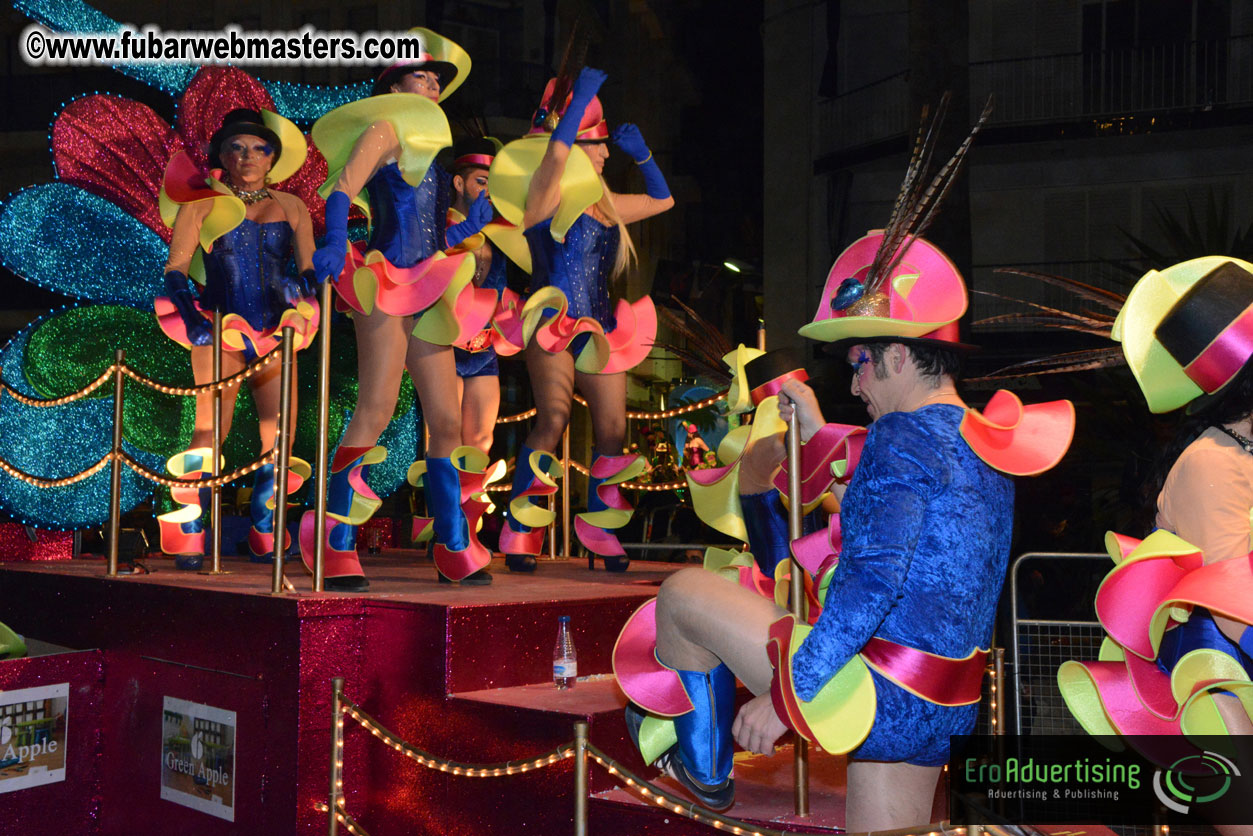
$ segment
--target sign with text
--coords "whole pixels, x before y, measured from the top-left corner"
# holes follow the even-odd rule
[[[953,737],[953,753],[949,766],[953,822],[989,824],[1068,824],[1095,823],[1107,825],[1199,824],[1234,825],[1253,823],[1253,765],[1243,737],[1162,735],[1120,737],[1007,735],[999,737]]]
[[[0,793],[8,792],[65,780],[66,746],[68,723],[68,682],[9,691],[0,691]]]
[[[234,798],[236,712],[166,696],[163,705],[161,761],[161,798],[234,822]]]

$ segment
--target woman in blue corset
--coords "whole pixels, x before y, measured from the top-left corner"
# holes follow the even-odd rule
[[[550,80],[529,136],[505,147],[492,166],[492,199],[505,218],[523,227],[532,253],[532,294],[519,319],[537,415],[518,457],[506,528],[500,542],[511,571],[532,572],[551,513],[530,500],[552,490],[553,454],[569,421],[575,387],[586,397],[590,409],[595,445],[587,509],[574,523],[580,540],[591,551],[605,558],[608,570],[625,570],[629,561],[612,530],[625,524],[632,511],[616,486],[644,469],[639,456],[623,455],[626,413],[626,371],[646,356],[655,336],[655,311],[647,298],[610,307],[610,284],[625,272],[635,254],[626,226],[672,208],[674,201],[653,156],[634,124],[621,124],[611,135],[615,144],[634,159],[645,181],[645,194],[616,194],[609,190],[602,177],[610,136],[596,95],[606,76],[600,71],[585,67],[571,85],[566,79]]]
[[[160,325],[169,336],[190,348],[194,378],[199,385],[212,379],[212,310],[223,314],[223,377],[229,377],[280,344],[282,326],[294,325],[298,350],[313,338],[317,317],[308,282],[313,246],[312,223],[306,205],[295,196],[269,188],[267,184],[287,179],[303,166],[307,149],[302,135],[292,123],[272,112],[241,109],[230,112],[210,142],[211,175],[206,178],[183,152],[168,165],[162,189],[176,208],[170,252],[164,273],[167,296],[158,298],[155,305]],[[205,491],[173,489],[174,498],[185,506],[160,518],[162,550],[175,556],[180,569],[200,568],[204,551],[204,530],[200,520]],[[273,559],[274,464],[266,464],[256,472],[251,505],[252,527],[247,541],[254,560]],[[195,428],[190,449],[171,458],[168,469],[181,478],[202,478],[210,471],[213,395],[197,396]],[[249,379],[260,422],[261,454],[271,451],[276,443],[280,390],[280,366],[274,362]],[[238,386],[222,390],[222,435],[229,433]],[[307,463],[293,459],[291,490],[308,474]],[[197,297],[188,276],[193,274],[205,282]],[[300,277],[288,274],[288,263],[293,254]],[[294,390],[290,411],[293,422],[296,410]]]
[[[474,479],[462,479],[461,434],[452,345],[482,329],[495,309],[495,294],[473,286],[474,256],[466,252],[445,255],[445,224],[450,188],[448,173],[434,162],[435,153],[452,143],[448,122],[438,104],[461,84],[470,70],[470,59],[458,45],[425,29],[415,29],[426,49],[422,57],[389,67],[380,74],[371,97],[337,108],[314,123],[312,136],[327,158],[330,175],[323,189],[327,197],[327,237],[313,257],[318,279],[334,279],[341,305],[351,310],[357,342],[359,384],[356,408],[330,464],[325,575],[327,589],[362,591],[369,588],[355,549],[356,527],[367,520],[382,502],[366,484],[367,467],[384,459],[387,451],[375,445],[395,409],[403,371],[408,370],[417,390],[429,435],[425,460],[415,467],[425,473],[428,506],[434,518],[434,556],[438,570],[449,579],[472,583],[491,583],[486,568],[491,555],[478,542],[461,508],[462,492]],[[347,246],[347,215],[354,202],[368,215],[371,233],[365,246]],[[314,520],[310,512],[302,522],[301,546],[306,565],[312,566]]]

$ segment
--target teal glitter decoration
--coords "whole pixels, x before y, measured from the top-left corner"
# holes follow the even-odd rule
[[[27,380],[43,398],[59,397],[83,388],[113,361],[116,348],[125,349],[127,365],[152,380],[172,386],[190,386],[194,382],[187,350],[173,344],[160,330],[151,312],[123,306],[90,305],[68,309],[48,318],[31,332],[25,354]],[[129,379],[125,385],[123,431],[125,440],[164,459],[185,448],[178,440],[194,425],[194,403],[192,398],[160,393]],[[111,397],[112,387],[97,389],[96,397]]]
[[[274,101],[278,112],[292,120],[312,122],[325,113],[341,105],[369,95],[371,84],[365,83],[343,86],[325,86],[260,80]],[[120,23],[80,0],[15,0],[13,5],[16,10],[56,32],[114,32],[120,30]],[[199,68],[195,65],[162,63],[115,65],[115,70],[142,82],[174,95],[184,91]]]
[[[44,478],[62,478],[86,469],[108,452],[111,443],[112,407],[111,388],[109,398],[89,398],[54,408],[28,407],[9,397],[0,395],[0,456],[23,471]],[[102,525],[108,518],[109,467],[76,485],[42,489],[0,473],[0,507],[17,521],[46,529],[71,530]],[[40,319],[22,331],[0,353],[0,379],[25,395],[40,396],[23,376],[29,335],[45,321]],[[151,496],[153,485],[123,466],[121,474],[121,510],[130,511]],[[163,460],[123,442],[127,453],[148,467],[160,468]]]
[[[138,307],[150,307],[155,296],[162,292],[162,270],[168,251],[167,245],[152,231],[116,205],[79,188],[61,182],[30,187],[15,194],[0,207],[0,259],[7,268],[31,282],[64,295],[89,300],[119,302]]]

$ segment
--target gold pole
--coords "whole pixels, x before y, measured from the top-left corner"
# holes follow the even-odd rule
[[[280,392],[280,400],[275,445],[277,453],[274,472],[274,498],[275,506],[273,516],[274,546],[274,561],[271,594],[283,594],[283,565],[286,552],[285,545],[287,522],[288,475],[290,456],[290,434],[294,327],[289,325],[282,329]]]
[[[588,770],[587,753],[588,731],[588,722],[583,719],[574,723],[574,756],[575,760],[574,771],[574,828],[575,836],[586,836],[587,832]]]
[[[210,472],[214,478],[219,476],[221,471],[222,443],[222,390],[217,386],[222,378],[222,312],[215,309],[213,317],[213,330],[212,379],[215,385],[213,397],[212,452]],[[221,574],[221,525],[222,521],[221,486],[216,484],[211,490],[211,574]]]
[[[344,677],[333,677],[332,682],[332,711],[330,773],[328,803],[328,836],[335,836],[338,832],[338,822],[336,817],[342,795],[343,751],[343,721],[341,701],[344,682]]]
[[[1005,735],[1004,693],[1001,686],[1004,679],[1004,648],[996,647],[994,653],[994,662],[992,687],[994,735]]]
[[[766,333],[764,324],[764,320],[758,320],[757,341],[757,348],[762,351],[766,351]]]
[[[789,472],[788,494],[789,506],[789,541],[795,541],[802,536],[802,511],[800,449],[800,439],[797,419],[794,411],[789,421],[787,437],[787,448]],[[808,779],[808,760],[807,741],[799,735],[795,735],[794,754],[794,792],[795,812],[798,817],[809,816]],[[791,558],[790,611],[800,620],[804,593],[803,578],[804,570],[794,556]],[[759,341],[764,340],[764,330],[759,330]]]
[[[315,546],[313,591],[322,593],[324,586],[324,570],[328,464],[330,345],[330,325],[333,294],[331,283],[327,281],[320,287],[320,297],[318,397],[318,420],[315,459]]]
[[[118,551],[119,547],[121,487],[120,487],[123,419],[124,377],[122,369],[125,359],[125,350],[120,348],[115,350],[115,363],[116,367],[114,376],[112,452],[110,482],[109,526],[107,573],[108,577],[116,577],[118,573]]]
[[[563,473],[562,498],[562,556],[570,557],[571,552],[571,541],[570,530],[571,516],[570,481],[571,475],[569,426],[567,425],[562,438],[562,469]]]

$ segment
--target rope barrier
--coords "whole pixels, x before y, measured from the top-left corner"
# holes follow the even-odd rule
[[[98,472],[111,463],[113,456],[110,451],[93,465],[85,470],[67,477],[51,479],[39,477],[26,473],[5,460],[0,459],[0,470],[10,476],[35,487],[44,488],[62,487],[75,484],[88,478]]]
[[[348,830],[348,832],[354,836],[369,836],[368,832],[363,829],[347,812],[341,803],[336,808],[335,814],[336,820]],[[313,805],[318,812],[326,813],[331,809],[326,803],[318,801]]]
[[[52,399],[39,399],[24,395],[3,382],[0,382],[0,391],[27,406],[36,407],[54,407],[75,401],[87,396],[108,381],[117,369],[117,365],[110,365],[99,377],[82,389],[68,395]]]
[[[626,418],[633,419],[662,420],[694,412],[708,407],[727,397],[727,390],[698,402],[671,409],[655,412],[635,411],[626,411]],[[503,424],[519,422],[534,416],[537,411],[533,408],[528,411],[507,416],[497,417],[496,424]],[[575,393],[573,397],[574,401],[585,407],[589,406],[581,394]]]
[[[276,461],[276,453],[272,451],[228,474],[199,480],[186,480],[174,479],[155,472],[123,452],[118,458],[123,464],[142,477],[166,487],[210,488],[223,486],[255,471],[261,467]],[[52,479],[39,477],[26,473],[4,459],[0,459],[0,470],[12,477],[41,488],[63,487],[83,481],[109,465],[115,456],[110,451],[89,468],[66,477]]]
[[[340,713],[350,716],[374,736],[398,752],[427,768],[451,774],[482,778],[517,774],[543,768],[575,756],[576,741],[567,742],[548,753],[534,758],[490,764],[467,764],[439,757],[419,749],[396,735],[342,694],[342,680],[336,679],[336,696]],[[784,831],[755,826],[714,812],[664,790],[641,778],[591,744],[586,743],[586,755],[613,776],[625,782],[628,788],[664,809],[705,825],[740,836],[788,836]],[[342,774],[337,774],[334,782],[336,789],[334,815],[337,822],[355,836],[368,836],[367,832],[348,814],[338,790],[342,785]],[[337,737],[334,764],[342,769],[342,735]],[[329,813],[333,808],[325,801],[316,801],[313,806],[318,812]],[[576,727],[576,735],[587,733]],[[342,724],[342,718],[337,716],[337,722]]]
[[[279,356],[279,352],[272,351],[234,375],[217,382],[188,387],[169,386],[144,376],[124,364],[120,367],[123,374],[141,384],[164,394],[188,396],[229,388],[249,378],[271,363]],[[116,363],[106,368],[95,380],[73,393],[52,399],[35,398],[22,394],[0,380],[0,392],[27,406],[36,407],[54,407],[73,402],[86,397],[106,383],[119,368]]]
[[[164,394],[188,396],[220,390],[232,387],[252,376],[277,359],[282,352],[270,351],[234,375],[219,381],[187,387],[170,386],[143,376],[126,365],[121,366],[123,373],[135,381]]]
[[[166,487],[201,488],[221,487],[253,472],[265,465],[276,462],[277,454],[274,450],[230,473],[204,479],[194,480],[175,479],[156,472],[137,462],[125,453],[121,453],[121,461],[142,477]]]
[[[561,745],[548,754],[533,759],[486,764],[467,764],[440,758],[411,745],[389,730],[347,698],[342,698],[342,710],[375,736],[397,751],[425,767],[450,774],[481,778],[518,774],[546,767],[573,756],[574,750],[573,740]]]
[[[589,742],[587,746],[588,756],[613,776],[622,778],[630,789],[639,793],[646,799],[669,811],[686,817],[699,823],[742,836],[786,836],[784,831],[754,826],[739,820],[724,816],[667,792],[640,778],[610,758]]]

